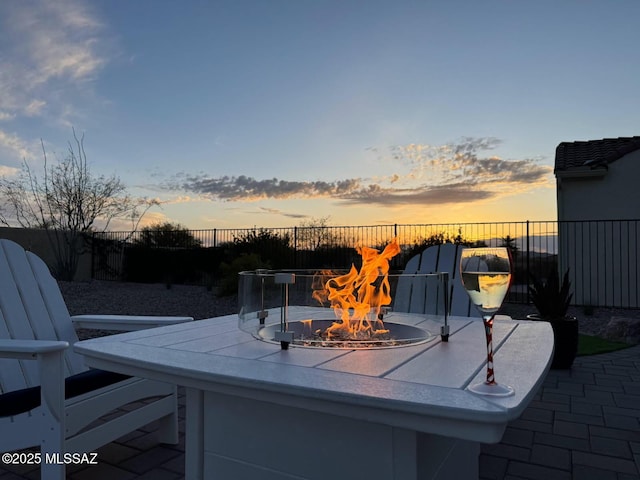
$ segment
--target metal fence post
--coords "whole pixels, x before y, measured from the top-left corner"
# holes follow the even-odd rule
[[[526,222],[526,252],[527,250],[526,257],[526,284],[529,285],[530,271],[530,222],[528,219]],[[529,289],[527,287],[526,292],[526,296],[527,304],[530,303],[529,293]]]
[[[293,251],[294,257],[294,268],[298,268],[298,256],[299,258],[298,249],[298,227],[294,225],[293,229],[294,243]]]
[[[91,265],[90,274],[91,280],[95,280],[95,232],[91,232]]]

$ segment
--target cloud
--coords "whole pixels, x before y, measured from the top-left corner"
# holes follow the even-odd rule
[[[285,212],[279,209],[263,207],[259,207],[259,213],[266,213],[288,217],[288,218],[301,219],[309,218],[309,215],[305,214],[301,214],[288,212]]]
[[[45,101],[34,99],[26,106],[24,111],[25,115],[30,116],[38,116],[46,105]]]
[[[458,141],[438,146],[415,144],[366,149],[378,157],[379,169],[394,168],[395,172],[373,178],[352,178],[330,181],[302,181],[278,179],[257,179],[246,175],[215,177],[204,175],[179,175],[163,186],[167,188],[181,190],[197,194],[213,200],[241,202],[250,202],[267,199],[283,200],[294,199],[326,198],[351,204],[371,204],[395,206],[417,204],[438,205],[478,201],[527,191],[537,186],[550,185],[549,176],[552,170],[550,166],[542,165],[531,159],[507,160],[495,155],[485,155],[486,151],[492,150],[501,144],[500,139],[465,137]]]
[[[425,200],[440,203],[454,203],[485,199],[523,192],[539,186],[552,186],[549,180],[552,168],[533,159],[506,160],[496,155],[483,154],[503,144],[501,140],[492,137],[482,138],[464,137],[458,141],[437,146],[422,144],[413,144],[389,147],[386,152],[376,149],[379,159],[384,160],[390,159],[400,167],[405,166],[409,170],[403,174],[395,174],[389,177],[389,183],[395,187],[388,190],[385,201],[392,203],[410,203],[414,200]],[[367,195],[363,192],[355,200],[374,201],[379,192]],[[400,185],[410,186],[403,190]]]
[[[479,189],[473,188],[466,184],[438,186],[433,187],[423,186],[412,189],[400,189],[382,188],[377,185],[370,185],[369,188],[360,190],[344,197],[340,199],[353,204],[374,204],[388,206],[396,206],[422,204],[427,205],[437,205],[455,203],[470,202],[489,199],[495,195],[493,193]]]
[[[0,130],[0,150],[8,152],[9,156],[16,157],[20,159],[31,159],[36,156],[35,152],[37,147],[35,145],[31,145],[16,135]]]
[[[180,189],[215,199],[233,201],[253,201],[272,198],[281,200],[295,198],[340,197],[360,188],[360,179],[349,179],[332,182],[320,181],[309,182],[280,180],[276,178],[260,180],[243,175],[237,176],[227,176],[212,178],[205,175],[201,177],[197,176],[188,176],[182,181],[170,181],[166,187]]]
[[[62,96],[77,94],[78,89],[84,88],[89,80],[93,79],[106,63],[106,58],[100,51],[102,26],[90,12],[86,3],[75,0],[63,0],[52,2],[44,0],[25,0],[17,2],[0,2],[0,42],[3,46],[3,53],[0,57],[0,111],[3,115],[20,116],[36,116],[48,113],[55,118],[60,118],[66,108],[72,101]]]
[[[143,217],[138,225],[139,229],[160,223],[173,221],[163,213],[156,211],[148,211]],[[109,230],[116,232],[129,232],[135,227],[130,220],[122,218],[114,218],[109,224]],[[102,223],[98,222],[97,228],[103,228],[104,226]]]
[[[20,169],[17,168],[0,165],[0,177],[11,177],[16,176],[20,173]]]
[[[201,199],[195,199],[189,196],[178,196],[168,201],[168,203],[175,204],[186,203],[190,203],[195,201],[199,201]]]

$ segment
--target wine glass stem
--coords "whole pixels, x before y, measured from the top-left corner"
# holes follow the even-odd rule
[[[492,385],[496,383],[494,373],[493,358],[492,335],[492,331],[494,315],[489,316],[483,316],[483,321],[485,329],[486,340],[487,346],[487,373],[486,382],[488,385]]]

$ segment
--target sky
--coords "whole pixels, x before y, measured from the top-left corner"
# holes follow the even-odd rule
[[[118,175],[132,195],[157,200],[162,204],[147,213],[143,224],[168,221],[193,229],[295,226],[324,220],[331,225],[417,224],[538,220],[556,220],[554,149],[561,142],[639,135],[640,1],[541,0],[537,1],[375,0],[132,0],[1,0],[0,5],[0,174],[12,178],[25,160],[35,173],[43,167],[43,144],[49,160],[65,158],[74,130],[83,140],[92,175]],[[126,229],[124,224],[113,223],[110,229]]]

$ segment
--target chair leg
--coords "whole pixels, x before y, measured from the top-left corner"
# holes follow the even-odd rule
[[[64,410],[64,362],[62,350],[43,354],[38,357],[39,370],[41,381],[41,402],[44,413],[42,426],[41,449],[41,459],[40,466],[42,479],[64,480],[66,471],[65,465],[61,458],[65,451],[65,420],[66,414]]]
[[[46,458],[44,452],[41,452],[42,456],[40,468],[41,472],[41,479],[64,480],[66,476],[66,468],[61,455],[56,452],[56,454]],[[51,452],[46,452],[47,453],[51,454]]]
[[[62,430],[64,423],[61,425],[55,422],[50,422],[50,424],[45,426],[45,431],[41,443],[40,451],[41,455],[40,464],[41,479],[64,480],[66,477],[66,466],[63,460],[63,456],[65,451],[65,442]],[[64,418],[61,420],[64,422]]]
[[[174,445],[179,443],[178,406],[178,400],[177,387],[174,387],[173,401],[174,405],[173,409],[173,413],[164,417],[159,420],[159,427],[157,433],[159,443],[172,444]]]

